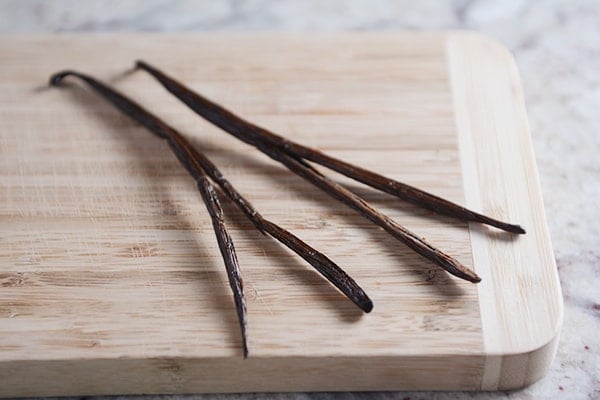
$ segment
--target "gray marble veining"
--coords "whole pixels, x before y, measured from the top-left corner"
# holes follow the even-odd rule
[[[501,1],[481,0],[432,1],[354,0],[305,1],[243,0],[216,1],[166,0],[77,1],[73,0],[38,1],[32,0],[0,0],[0,32],[177,31],[253,31],[257,30],[286,31],[395,30],[418,29],[472,29],[496,38],[514,53],[520,70],[549,223],[565,300],[564,326],[556,360],[545,378],[524,390],[506,393],[375,393],[236,395],[193,396],[198,398],[231,399],[261,398],[304,399],[458,399],[463,398],[486,399],[600,399],[600,245],[600,59],[600,2],[596,0]]]

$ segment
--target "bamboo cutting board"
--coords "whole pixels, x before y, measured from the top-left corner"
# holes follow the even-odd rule
[[[248,35],[2,36],[0,46],[0,396],[14,396],[265,391],[326,391],[423,389],[451,390],[506,389],[524,386],[543,376],[555,353],[562,315],[562,304],[518,75],[511,55],[497,43],[473,34],[452,32],[429,34]],[[484,281],[476,285],[454,279],[358,215],[255,151],[200,119],[143,73],[124,74],[137,57],[147,60],[188,85],[252,121],[292,139],[424,189],[500,219],[524,225],[528,234],[517,237],[486,227],[445,218],[331,174],[391,217],[477,271]],[[194,184],[163,142],[118,113],[75,81],[65,89],[45,88],[49,74],[65,68],[79,69],[111,83],[175,126],[204,151],[261,213],[324,252],[358,281],[374,300],[374,312],[364,316],[309,266],[271,238],[260,235],[228,201],[223,202],[244,277],[249,316],[249,358],[244,361],[232,298],[209,218]]]

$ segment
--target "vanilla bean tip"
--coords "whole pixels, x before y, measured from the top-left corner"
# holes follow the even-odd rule
[[[495,221],[491,222],[485,222],[492,226],[494,226],[507,232],[515,234],[525,234],[526,232],[524,228],[519,225],[515,224],[511,224],[499,221]]]
[[[366,298],[366,299],[360,302],[359,306],[365,313],[369,313],[373,310],[374,306],[372,301],[368,298]]]
[[[459,272],[455,272],[447,271],[449,272],[453,275],[457,277],[472,283],[476,284],[482,281],[481,277],[477,275],[477,274],[470,270],[467,272],[463,271]]]
[[[478,283],[482,280],[480,276],[476,274],[473,270],[470,269],[465,267],[463,271],[460,271],[460,273],[455,275],[466,280],[472,283]]]
[[[246,359],[248,358],[249,353],[247,343],[245,338],[244,337],[243,350],[243,358]]]
[[[62,82],[65,77],[76,74],[74,71],[66,70],[54,74],[50,76],[49,82],[49,86],[59,86]]]
[[[456,260],[451,258],[447,259],[443,259],[439,261],[434,261],[449,273],[459,278],[463,279],[472,283],[479,283],[482,279],[476,272],[469,268],[465,266]]]
[[[519,234],[526,234],[526,230],[522,227],[519,225],[512,225],[510,226],[514,229],[510,232],[514,233]]]
[[[145,62],[142,60],[136,60],[135,63],[135,69],[140,69],[147,70],[149,67],[149,65]]]

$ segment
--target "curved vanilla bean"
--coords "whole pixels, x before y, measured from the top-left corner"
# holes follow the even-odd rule
[[[224,192],[255,226],[259,230],[270,235],[295,252],[310,264],[362,310],[368,313],[373,309],[373,303],[361,287],[337,265],[323,254],[289,232],[263,217],[258,212],[224,177],[218,168],[203,154],[195,148],[176,130],[126,97],[87,76],[78,76],[100,93],[127,115],[133,118],[158,136],[166,139],[189,172],[190,163],[194,169],[206,174],[221,187]],[[179,157],[180,149],[185,149],[184,157]]]
[[[374,188],[395,196],[405,201],[441,214],[468,221],[483,223],[513,233],[524,234],[525,230],[521,226],[500,221],[473,211],[444,199],[409,185],[383,176],[371,171],[327,155],[317,150],[296,143],[241,118],[230,111],[202,96],[169,77],[159,70],[142,61],[136,61],[136,67],[149,73],[156,79],[170,92],[201,116],[241,140],[256,147],[259,142],[271,145],[284,151],[294,158],[310,160]]]
[[[247,334],[247,314],[243,291],[243,287],[239,265],[232,239],[228,233],[224,222],[223,213],[215,190],[202,169],[193,158],[186,143],[156,122],[148,118],[144,118],[144,110],[139,106],[103,84],[88,76],[74,71],[63,71],[52,76],[49,83],[54,86],[59,86],[64,78],[68,76],[73,76],[82,80],[103,97],[124,113],[139,122],[160,137],[166,140],[174,153],[196,182],[212,221],[213,227],[226,269],[230,286],[232,290],[242,336],[243,354],[244,358],[248,357]]]

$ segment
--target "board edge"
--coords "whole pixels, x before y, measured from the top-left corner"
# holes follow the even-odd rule
[[[546,335],[524,345],[510,345],[505,341],[492,340],[502,328],[502,318],[493,301],[489,301],[492,294],[484,292],[482,284],[478,288],[484,340],[485,358],[481,386],[481,390],[505,390],[522,388],[531,384],[542,378],[548,370],[556,354],[562,325],[564,308],[557,269],[554,258],[541,196],[541,187],[526,114],[524,97],[515,59],[510,51],[497,40],[475,32],[467,31],[449,31],[447,36],[446,53],[458,135],[467,207],[482,210],[483,201],[480,194],[479,182],[486,177],[479,176],[480,170],[475,159],[476,150],[473,145],[473,136],[481,132],[471,132],[471,120],[482,116],[476,114],[490,104],[485,104],[479,109],[468,108],[465,103],[461,108],[462,96],[466,96],[469,91],[477,90],[474,84],[469,87],[467,81],[481,79],[494,79],[479,69],[469,70],[481,75],[477,77],[460,75],[465,73],[463,67],[465,63],[476,63],[478,57],[489,57],[507,71],[516,106],[523,111],[515,119],[520,126],[514,132],[522,131],[523,135],[521,140],[524,146],[517,150],[521,152],[523,158],[530,162],[531,190],[538,194],[541,209],[540,226],[546,249],[552,256],[546,267],[548,271],[547,280],[555,290],[547,299],[555,302],[551,305],[555,310]],[[490,269],[490,261],[484,241],[490,241],[480,224],[468,223],[473,249],[473,259],[477,268],[484,264]],[[474,52],[475,47],[480,53]]]

